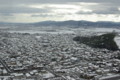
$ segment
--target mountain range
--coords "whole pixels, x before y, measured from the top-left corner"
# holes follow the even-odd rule
[[[102,21],[97,22],[83,21],[79,21],[70,20],[66,21],[47,21],[32,23],[12,23],[0,22],[0,26],[34,26],[38,27],[43,26],[48,26],[63,27],[63,26],[70,27],[120,27],[120,22],[116,22]]]

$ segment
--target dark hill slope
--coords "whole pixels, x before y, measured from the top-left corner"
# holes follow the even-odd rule
[[[81,43],[88,45],[94,48],[105,48],[109,50],[113,50],[114,51],[119,49],[117,45],[114,40],[114,39],[116,35],[116,33],[109,33],[105,34],[98,36],[84,37],[82,37],[78,36],[73,38],[73,40],[78,42]]]

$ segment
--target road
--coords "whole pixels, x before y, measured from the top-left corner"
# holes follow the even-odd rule
[[[119,80],[120,79],[120,75],[113,75],[111,76],[105,77],[98,79],[101,80]]]
[[[7,62],[3,62],[5,61],[1,58],[0,57],[0,62],[7,71],[9,73],[13,72],[12,71],[8,66],[6,63]]]

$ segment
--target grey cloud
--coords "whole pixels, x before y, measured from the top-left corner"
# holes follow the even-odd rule
[[[119,5],[116,5],[119,3],[115,3],[117,4],[110,2],[112,3],[100,3],[97,5],[86,6],[88,7],[86,8],[93,10],[92,13],[101,14],[119,14],[120,12],[118,9],[119,7]]]
[[[99,14],[120,14],[120,9],[119,11],[117,7],[113,7],[107,8],[102,7],[102,9],[98,8],[95,9],[91,12],[84,12],[80,11],[75,14],[94,14],[92,13]]]
[[[47,3],[52,4],[50,3],[55,4],[59,4],[57,3],[61,4],[59,3],[63,4],[75,2],[84,2],[89,3],[94,2],[95,3],[99,3],[102,5],[96,6],[88,6],[89,9],[91,7],[94,11],[94,8],[100,9],[101,8],[102,8],[104,12],[104,8],[107,9],[106,7],[110,7],[110,8],[114,7],[118,7],[120,2],[120,0],[0,0],[0,13],[3,12],[7,13],[11,12],[16,13],[23,13],[21,12],[25,13],[23,12],[28,13],[32,12],[30,13],[40,12],[45,12],[43,11],[47,12],[47,10],[43,9],[39,10],[41,9],[36,9],[24,7],[23,6],[19,7],[17,6],[20,5],[26,5],[26,6],[30,4],[30,5],[33,4],[43,4]],[[110,11],[113,13],[115,11],[109,10]],[[99,13],[99,11],[95,11],[97,13]],[[102,11],[101,9],[100,11]]]
[[[37,15],[31,15],[31,17],[52,17],[53,15],[44,14],[41,14]]]
[[[48,17],[62,17],[64,15],[56,14],[51,15],[53,14],[40,14],[38,15],[31,15],[31,17],[45,17],[43,18]]]
[[[0,7],[0,13],[4,14],[2,13],[6,14],[11,13],[40,13],[49,12],[49,10],[45,9],[39,9],[26,7],[21,7],[15,6],[17,7],[9,6],[11,7],[6,6],[8,7]]]
[[[80,12],[80,11],[75,14],[94,14],[92,13],[101,14],[120,14],[120,10],[119,12],[118,7],[120,7],[120,0],[0,0],[0,16],[14,16],[14,14],[18,14],[25,13],[27,14],[32,13],[47,13],[43,15],[44,14],[40,15],[42,14],[36,15],[31,15],[31,17],[51,17],[55,16],[54,17],[58,16],[62,17],[63,16],[62,13],[61,13],[57,15],[46,15],[46,14],[51,12],[51,11],[56,8],[53,8],[49,7],[41,9],[28,7],[28,5],[43,4],[41,5],[48,4],[70,4],[75,5],[72,3],[77,3],[81,2],[88,3],[100,3],[97,5],[89,5],[84,7],[87,8],[93,11],[91,12]],[[71,14],[66,14],[69,15]],[[22,6],[23,5],[25,6]]]
[[[49,2],[115,2],[113,3],[118,2],[116,3],[120,2],[119,0],[9,0],[11,1],[7,0],[0,0],[0,2],[4,2],[2,3],[9,2],[7,3],[11,2],[15,3],[13,2],[28,2],[26,3],[33,2],[31,3],[36,2],[46,3]]]
[[[90,3],[88,2],[102,3],[108,3],[119,4],[120,2],[120,0],[0,0],[0,4],[10,4],[8,5],[17,4],[34,4],[47,3],[62,3],[75,2],[86,2]]]
[[[80,12],[76,12],[76,14],[92,14],[94,12],[88,12],[78,11]]]
[[[115,8],[111,7],[111,8],[100,10],[99,9],[94,11],[93,12],[93,13],[100,14],[120,14],[120,12],[117,7]]]
[[[15,16],[13,14],[9,13],[0,13],[0,16]]]

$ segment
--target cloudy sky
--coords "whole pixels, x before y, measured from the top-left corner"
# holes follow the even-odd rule
[[[23,23],[36,22],[50,20],[58,21],[73,20],[79,20],[96,21],[109,21],[120,22],[120,0],[0,0],[0,22],[18,22]]]

